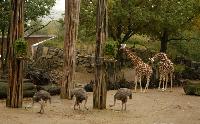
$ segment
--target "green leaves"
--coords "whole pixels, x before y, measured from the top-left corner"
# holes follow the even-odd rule
[[[27,42],[22,38],[20,38],[16,40],[14,44],[15,52],[17,57],[25,57],[27,54]]]
[[[49,14],[51,9],[55,4],[55,1],[57,0],[26,0],[25,3],[25,20],[26,22],[30,20],[33,20],[35,21],[39,18],[37,17],[42,17],[47,15]]]
[[[113,58],[116,56],[117,52],[117,44],[115,42],[111,41],[110,42],[106,42],[104,49],[104,51],[105,55],[109,56]]]
[[[7,0],[2,0],[4,1],[0,1],[0,30],[4,30],[5,32],[5,30],[8,26],[9,22],[8,23],[10,13],[9,9],[10,11],[9,1]]]
[[[125,35],[131,30],[135,32],[135,33],[151,35],[149,36],[153,37],[157,37],[157,38],[161,37],[163,30],[167,30],[171,35],[177,34],[176,33],[182,31],[179,29],[184,29],[191,23],[192,19],[198,15],[200,11],[199,10],[200,7],[199,0],[150,0],[146,1],[136,0],[130,0],[126,1],[118,0],[110,0],[109,3],[108,9],[109,15],[109,25],[110,29],[115,36],[119,34],[121,38],[123,38],[123,34]],[[119,32],[121,29],[121,33]]]
[[[57,0],[25,0],[24,10],[25,16],[25,21],[26,23],[31,20],[35,21],[40,17],[46,16],[46,15],[50,14],[50,12],[51,8],[55,5],[55,1]],[[0,1],[0,29],[3,29],[8,28],[10,15],[10,1],[8,0],[2,0],[4,1]],[[25,27],[27,26],[26,24]]]

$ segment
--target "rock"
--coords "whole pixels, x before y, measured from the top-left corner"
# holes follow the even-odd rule
[[[95,81],[91,80],[90,83],[85,85],[84,88],[86,91],[87,92],[93,92],[93,88],[94,82]]]
[[[183,88],[185,93],[187,94],[185,95],[195,95],[200,96],[200,82],[198,81],[185,80],[183,83],[184,84]]]
[[[47,72],[45,72],[45,70],[38,69],[34,69],[32,70],[27,72],[26,78],[27,78],[31,79],[34,84],[37,85],[46,85],[50,83],[52,79],[51,78]]]

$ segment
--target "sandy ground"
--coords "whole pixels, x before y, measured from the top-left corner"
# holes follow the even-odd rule
[[[39,105],[35,103],[34,107],[27,110],[23,108],[27,105],[32,101],[25,99],[23,106],[25,106],[20,109],[13,109],[5,107],[5,100],[0,100],[0,124],[123,124],[184,124],[200,124],[200,97],[194,96],[190,96],[184,95],[182,88],[174,88],[172,92],[160,92],[156,90],[152,89],[147,93],[142,93],[138,92],[133,94],[133,99],[128,100],[127,107],[128,111],[120,111],[121,107],[121,102],[118,100],[116,106],[112,108],[109,107],[109,104],[113,104],[113,94],[117,91],[109,91],[107,99],[107,110],[96,110],[92,109],[92,93],[89,93],[89,98],[87,106],[89,107],[89,110],[85,110],[82,106],[82,110],[73,110],[73,106],[74,100],[63,100],[59,99],[59,96],[53,96],[52,100],[52,104],[47,104],[44,115],[37,113],[39,110]]]

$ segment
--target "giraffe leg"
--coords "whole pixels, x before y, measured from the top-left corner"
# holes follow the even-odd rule
[[[163,76],[162,81],[163,86],[162,91],[164,91],[165,87],[165,80],[166,80],[165,76]]]
[[[142,84],[141,80],[141,76],[139,77],[140,89],[142,93],[142,87],[141,82]]]
[[[145,92],[148,90],[150,79],[149,75],[147,78],[147,81],[144,91]]]
[[[136,93],[137,85],[137,76],[135,76],[135,91]]]
[[[160,90],[160,86],[162,81],[162,76],[160,75],[159,81],[159,85],[158,90]]]
[[[172,93],[172,86],[173,82],[172,77],[173,79],[173,74],[170,74],[171,86],[170,92],[171,91]]]
[[[168,78],[168,74],[166,77],[166,81],[165,90],[167,90]]]

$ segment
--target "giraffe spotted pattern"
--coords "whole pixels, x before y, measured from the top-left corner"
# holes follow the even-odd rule
[[[134,66],[135,66],[135,73],[136,71],[135,79],[135,91],[136,93],[137,85],[138,80],[140,84],[141,93],[142,91],[141,81],[143,76],[146,77],[147,82],[144,90],[145,93],[147,89],[148,91],[149,81],[150,83],[150,78],[152,74],[153,73],[152,68],[151,66],[143,62],[141,58],[133,54],[133,52],[127,48],[126,49],[126,44],[121,44],[121,48],[120,48],[127,56],[131,61]]]
[[[169,78],[170,76],[171,88],[171,92],[172,90],[172,86],[173,82],[172,80],[174,71],[174,67],[173,64],[170,59],[168,59],[167,55],[164,53],[161,52],[156,54],[155,53],[154,57],[153,57],[150,59],[152,63],[156,60],[159,60],[159,64],[158,68],[159,74],[159,85],[158,89],[160,90],[160,86],[162,82],[163,83],[163,87],[162,90],[167,90],[167,86]]]

